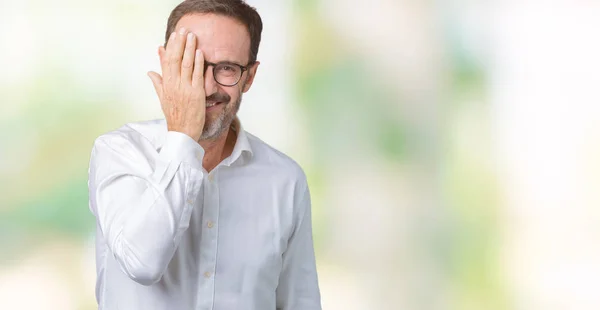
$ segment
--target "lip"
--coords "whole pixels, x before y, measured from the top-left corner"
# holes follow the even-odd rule
[[[210,111],[213,110],[222,105],[222,102],[216,102],[216,104],[210,107],[206,108],[206,111]]]

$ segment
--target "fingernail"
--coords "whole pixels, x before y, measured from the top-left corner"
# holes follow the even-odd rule
[[[186,31],[185,28],[182,27],[179,32],[180,32],[181,35],[184,35]]]
[[[193,33],[190,32],[187,36],[187,39],[190,41],[192,41],[194,37]]]
[[[171,37],[170,35],[170,39],[173,39],[175,37],[176,33],[177,32],[172,32]]]

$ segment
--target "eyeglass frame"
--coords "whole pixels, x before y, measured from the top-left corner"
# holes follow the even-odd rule
[[[248,71],[250,66],[251,66],[256,62],[251,62],[244,66],[241,65],[233,62],[227,61],[226,61],[215,63],[204,60],[204,74],[210,65],[211,66],[213,67],[213,76],[214,80],[220,85],[226,87],[231,87],[235,86],[240,82],[245,71]],[[237,81],[233,84],[229,85],[221,83],[217,80],[216,74],[216,70],[214,70],[218,65],[224,65],[222,64],[237,66],[241,69],[241,73]]]

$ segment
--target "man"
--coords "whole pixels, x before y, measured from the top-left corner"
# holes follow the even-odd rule
[[[97,266],[96,296],[100,309],[239,310],[321,310],[312,238],[310,198],[304,172],[294,161],[243,130],[236,115],[244,93],[250,90],[259,65],[256,59],[262,31],[262,21],[255,9],[238,0],[187,0],[176,7],[169,17],[165,47],[159,47],[162,74],[149,72],[166,119],[129,124],[99,137],[93,146],[89,174],[90,208],[97,220],[96,256]]]

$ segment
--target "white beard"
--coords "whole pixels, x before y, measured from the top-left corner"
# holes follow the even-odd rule
[[[203,131],[199,140],[213,140],[219,137],[229,127],[235,118],[241,104],[242,97],[240,94],[239,98],[232,108],[233,110],[228,110],[230,103],[226,104],[221,112],[215,119],[210,122],[206,122]]]

